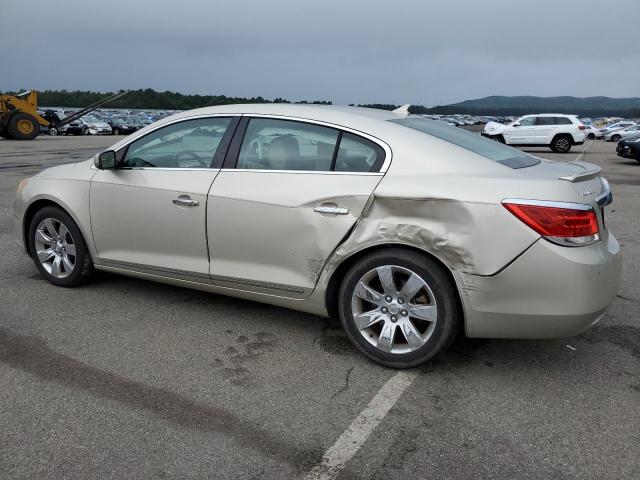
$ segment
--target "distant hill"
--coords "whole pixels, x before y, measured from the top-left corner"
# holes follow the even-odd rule
[[[570,96],[548,97],[526,96],[490,96],[481,99],[469,100],[453,104],[435,107],[428,109],[432,113],[441,113],[448,114],[457,113],[509,115],[521,115],[531,113],[573,113],[581,115],[596,116],[610,115],[623,116],[640,116],[640,98],[612,98],[603,96],[582,98]]]

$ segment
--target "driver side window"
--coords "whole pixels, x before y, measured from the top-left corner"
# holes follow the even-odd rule
[[[121,166],[125,168],[210,168],[216,151],[232,119],[216,117],[189,120],[169,125],[156,130],[133,142],[129,145]]]

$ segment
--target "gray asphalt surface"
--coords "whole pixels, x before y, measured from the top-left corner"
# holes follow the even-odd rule
[[[0,479],[223,478],[297,478],[305,475],[395,372],[368,362],[351,347],[341,329],[321,318],[251,302],[101,273],[92,284],[76,289],[58,289],[41,278],[32,262],[12,242],[11,206],[18,181],[52,165],[85,159],[114,142],[114,137],[39,138],[30,142],[0,140],[0,446]],[[452,349],[417,371],[416,378],[338,478],[410,479],[541,478],[640,478],[640,219],[640,163],[615,157],[615,143],[589,142],[566,155],[554,155],[547,149],[529,149],[538,156],[565,161],[579,159],[601,165],[614,190],[614,203],[606,218],[624,248],[624,281],[620,294],[601,323],[577,338],[550,341],[458,340]]]

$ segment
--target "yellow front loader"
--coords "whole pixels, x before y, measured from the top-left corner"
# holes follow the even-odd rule
[[[45,127],[50,135],[57,135],[61,127],[85,115],[107,103],[121,97],[128,92],[124,91],[105,98],[61,120],[54,111],[47,111],[44,115],[40,115],[37,110],[37,91],[27,91],[17,95],[0,95],[0,137],[7,139],[30,140],[36,138],[40,131],[40,127]]]

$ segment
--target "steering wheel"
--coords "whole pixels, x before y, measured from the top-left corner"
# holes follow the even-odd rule
[[[177,164],[179,164],[182,156],[188,156],[187,160],[188,159],[194,160],[201,166],[206,168],[210,166],[195,152],[191,150],[184,150],[175,154],[175,160]]]

